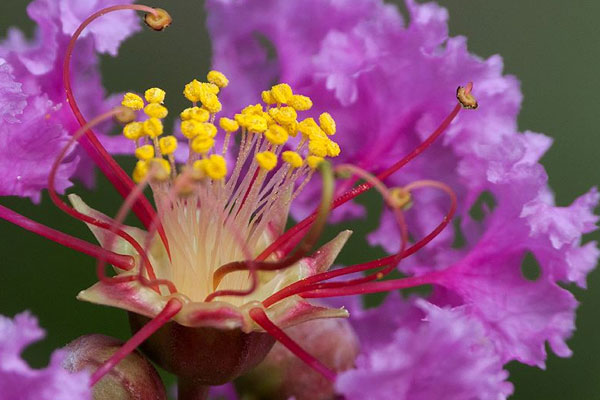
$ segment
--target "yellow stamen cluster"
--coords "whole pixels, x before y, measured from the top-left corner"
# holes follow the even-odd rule
[[[187,163],[182,169],[195,181],[201,181],[208,178],[214,181],[224,181],[228,174],[227,164],[224,157],[231,137],[236,131],[241,131],[238,160],[243,160],[235,168],[241,168],[245,160],[251,160],[258,169],[267,172],[278,168],[280,158],[287,174],[286,182],[305,176],[310,179],[312,172],[327,157],[337,157],[340,152],[340,146],[329,138],[336,133],[336,123],[329,113],[321,113],[317,122],[311,117],[298,121],[298,113],[310,110],[313,104],[309,97],[294,93],[290,86],[284,83],[275,85],[261,95],[264,104],[256,104],[247,106],[232,118],[223,117],[216,121],[216,115],[222,108],[218,97],[221,89],[229,84],[227,77],[219,71],[209,71],[206,83],[195,79],[185,85],[183,94],[193,104],[180,113],[182,135],[187,139],[190,151]],[[132,93],[125,94],[122,105],[136,111],[143,110],[148,118],[143,121],[135,121],[126,125],[123,130],[124,136],[136,142],[135,154],[138,159],[133,175],[138,182],[152,172],[152,182],[177,177],[174,155],[178,142],[174,136],[160,137],[164,130],[162,119],[168,115],[168,110],[163,105],[166,93],[160,88],[150,88],[144,94],[144,99]],[[222,151],[216,149],[218,129],[225,133]],[[296,138],[299,131],[301,135],[294,144],[289,144],[290,138]],[[284,150],[291,145],[296,150]]]

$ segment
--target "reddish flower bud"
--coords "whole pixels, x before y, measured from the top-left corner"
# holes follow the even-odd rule
[[[152,400],[166,400],[167,398],[164,386],[157,372],[149,361],[144,358],[139,352],[133,352],[120,362],[107,374],[93,386],[93,400],[135,400],[139,399]],[[123,343],[117,339],[108,336],[97,334],[80,336],[64,348],[68,354],[63,363],[63,367],[70,372],[75,372],[83,370],[94,371],[106,361],[120,348]]]

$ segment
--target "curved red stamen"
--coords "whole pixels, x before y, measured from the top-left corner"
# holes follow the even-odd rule
[[[116,352],[99,368],[91,376],[90,386],[94,385],[123,359],[131,353],[143,342],[169,321],[173,317],[180,311],[183,306],[180,300],[171,298],[161,312],[136,333]]]
[[[440,182],[424,180],[415,182],[406,186],[406,188],[415,189],[422,187],[432,186],[440,188],[448,194],[451,200],[451,204],[449,210],[443,219],[441,223],[437,225],[435,229],[422,239],[407,249],[392,255],[365,263],[359,264],[317,274],[296,282],[284,288],[270,296],[262,302],[266,308],[277,302],[287,297],[307,291],[322,289],[327,289],[360,284],[379,278],[381,273],[388,273],[392,271],[400,260],[409,256],[415,253],[429,243],[443,231],[450,222],[456,211],[457,205],[457,201],[455,193],[446,185]],[[379,268],[387,265],[386,269],[366,277],[344,282],[317,283],[341,276],[373,269]]]
[[[102,257],[111,264],[120,269],[128,271],[134,268],[135,265],[133,257],[119,254],[106,250],[99,246],[87,242],[41,224],[25,217],[12,210],[0,205],[0,218],[12,223],[20,227],[67,247],[96,258]]]
[[[429,273],[421,276],[392,280],[373,282],[366,282],[358,285],[329,288],[316,289],[300,294],[304,298],[320,298],[344,296],[368,294],[373,293],[387,292],[400,289],[404,289],[438,283],[443,271]]]
[[[110,235],[106,244],[107,248],[111,249],[117,232],[122,231],[122,223],[131,207],[139,196],[143,196],[143,191],[147,184],[148,180],[146,178],[141,184],[136,186],[132,192],[128,195],[119,210],[116,216],[112,221],[110,227]],[[149,286],[158,293],[160,294],[159,284],[165,284],[172,295],[178,291],[175,286],[170,280],[157,280],[156,274],[146,253],[145,249],[141,249],[144,256],[144,268],[140,268],[138,272],[138,279],[140,283],[145,286]],[[97,273],[104,276],[106,260],[99,258],[97,264]],[[142,274],[144,270],[148,275],[149,280],[145,280]]]
[[[376,176],[380,180],[384,180],[408,163],[428,148],[447,128],[461,110],[461,105],[458,103],[450,113],[429,137],[402,159]],[[317,215],[314,211],[312,214],[294,226],[289,229],[262,252],[255,260],[259,261],[265,260],[271,254],[292,239],[297,238],[299,232],[307,228]],[[347,192],[335,199],[332,205],[332,210],[349,201],[372,188],[372,184],[365,183],[347,191]]]
[[[48,190],[51,201],[61,210],[71,216],[81,221],[85,222],[103,229],[110,230],[111,224],[96,218],[89,216],[78,211],[65,203],[58,195],[55,188],[56,174],[62,162],[68,153],[72,145],[92,126],[94,126],[112,117],[121,111],[117,108],[92,119],[75,132],[56,158],[51,168],[48,180]],[[118,229],[115,233],[131,244],[141,257],[145,266],[151,270],[151,264],[146,254],[140,245],[134,238],[124,231]],[[98,275],[99,280],[105,283],[109,283],[108,279],[103,273]],[[123,277],[109,282],[121,282]]]
[[[135,184],[127,174],[110,155],[102,145],[92,130],[88,128],[85,132],[85,137],[80,138],[80,143],[97,166],[112,184],[122,197],[126,197],[133,189]],[[75,44],[84,29],[92,22],[96,19],[108,13],[121,10],[137,10],[155,14],[156,12],[153,8],[141,5],[119,5],[101,9],[84,20],[72,36],[66,50],[63,66],[63,83],[65,88],[67,100],[74,115],[81,126],[86,125],[86,120],[83,116],[78,106],[73,93],[70,75],[70,62]],[[147,229],[155,212],[148,200],[144,196],[136,202],[133,208],[135,213]],[[161,227],[159,233],[168,251],[168,242]]]
[[[330,369],[313,356],[307,352],[281,329],[272,322],[261,308],[253,308],[249,313],[251,318],[269,334],[315,371],[319,373],[331,382],[335,382],[336,373]]]

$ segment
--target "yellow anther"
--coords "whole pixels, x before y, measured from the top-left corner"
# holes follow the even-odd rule
[[[328,155],[327,146],[327,141],[319,138],[311,140],[310,139],[308,147],[311,154],[312,155],[318,156],[320,157],[324,157]]]
[[[286,126],[289,136],[296,137],[296,136],[298,132],[298,123],[299,122],[295,121],[290,124]]]
[[[217,95],[219,94],[220,90],[219,86],[218,86],[213,83],[203,82],[201,82],[201,87],[205,92],[210,93]]]
[[[242,114],[247,115],[262,115],[263,113],[263,107],[260,103],[255,105],[249,105],[244,108],[241,112]]]
[[[219,123],[220,127],[227,132],[234,132],[238,130],[239,128],[239,123],[234,120],[226,117],[222,117],[221,119],[220,117]]]
[[[303,135],[307,137],[314,136],[318,136],[318,135],[321,130],[320,128],[313,118],[307,118],[298,123],[298,129]]]
[[[302,158],[297,152],[293,151],[284,151],[281,156],[283,161],[287,163],[293,168],[298,168],[302,166],[303,162]]]
[[[160,150],[163,155],[169,155],[174,153],[177,148],[178,143],[176,138],[173,136],[165,136],[159,140],[159,146]]]
[[[206,109],[198,107],[191,107],[186,109],[179,115],[183,121],[192,119],[200,122],[207,122],[210,117],[210,113]]]
[[[191,142],[191,147],[194,152],[201,154],[205,154],[210,151],[213,147],[215,143],[214,139],[210,137],[206,136],[198,136]]]
[[[274,108],[269,110],[269,115],[279,123],[283,125],[288,125],[296,121],[297,114],[294,108],[287,106],[288,107]]]
[[[395,208],[408,209],[412,204],[412,197],[411,193],[407,190],[401,187],[392,188],[389,192],[390,196],[389,195],[390,206]]]
[[[148,172],[148,163],[145,161],[141,160],[137,162],[133,172],[132,175],[133,180],[137,183],[140,183],[146,176]]]
[[[124,125],[128,123],[132,122],[136,120],[136,112],[133,110],[129,108],[125,107],[120,107],[114,117],[117,122]]]
[[[289,137],[287,130],[279,125],[273,124],[266,130],[265,135],[266,139],[273,145],[281,145],[286,143]]]
[[[245,128],[251,132],[262,133],[268,128],[267,121],[264,117],[258,115],[250,114],[236,114],[235,119],[239,125]]]
[[[204,136],[208,137],[213,138],[215,137],[217,133],[217,129],[215,125],[211,123],[203,123],[201,133],[200,131],[199,136]]]
[[[153,180],[162,181],[168,179],[171,173],[171,167],[170,163],[166,160],[162,158],[154,158],[148,161],[149,165],[149,171],[151,172]]]
[[[277,157],[273,152],[269,151],[265,151],[256,154],[255,158],[260,167],[265,170],[269,171],[273,169],[277,164]]]
[[[316,169],[323,161],[324,163],[324,158],[322,157],[311,155],[306,158],[307,163],[312,170]]]
[[[196,160],[192,165],[192,169],[194,173],[192,176],[196,179],[201,179],[206,175],[205,170],[205,164],[206,164],[208,160],[206,159],[202,159],[200,160]]]
[[[320,128],[328,135],[330,136],[335,134],[336,132],[336,125],[335,121],[331,116],[330,114],[325,112],[325,113],[320,114],[319,119]]]
[[[162,31],[172,23],[172,18],[166,10],[159,8],[154,8],[155,15],[151,13],[147,13],[144,18],[144,22],[152,29],[158,31]]]
[[[198,102],[201,100],[201,96],[202,92],[203,92],[201,83],[197,80],[195,79],[189,83],[185,85],[183,94],[189,101],[194,102]]]
[[[271,94],[276,103],[288,103],[291,99],[293,95],[291,87],[288,84],[283,83],[275,85],[271,88]]]
[[[219,88],[223,88],[228,86],[229,81],[225,75],[221,72],[215,70],[211,70],[207,75],[207,78],[208,82],[212,83],[219,87]]]
[[[202,132],[203,128],[202,123],[194,119],[186,120],[181,122],[181,131],[184,136],[189,139],[192,139],[197,136]]]
[[[331,157],[335,157],[339,156],[341,150],[340,149],[339,145],[335,142],[331,140],[327,140],[326,142],[327,156]]]
[[[224,179],[227,174],[227,169],[226,160],[220,155],[211,155],[206,161],[204,165],[204,171],[211,179],[216,180],[220,180]]]
[[[165,107],[160,104],[156,103],[149,103],[144,109],[145,114],[153,118],[157,118],[161,119],[166,117],[168,115],[168,111]]]
[[[478,105],[477,101],[470,91],[472,86],[467,85],[467,87],[458,87],[457,90],[456,96],[458,100],[464,108],[469,109],[477,109]],[[466,88],[469,87],[469,90]]]
[[[136,94],[130,92],[125,94],[121,103],[124,106],[136,111],[141,110],[144,106],[144,102],[142,98]]]
[[[301,95],[293,95],[290,101],[289,102],[289,106],[293,107],[295,110],[300,111],[305,111],[311,109],[313,105],[312,101],[309,97]]]
[[[203,91],[201,96],[201,100],[202,104],[210,113],[214,114],[219,112],[223,108],[216,94],[204,91]]]
[[[166,93],[165,91],[159,88],[151,88],[145,91],[145,98],[148,103],[153,103],[162,104],[164,101]]]
[[[132,122],[124,126],[123,131],[123,135],[128,139],[132,140],[136,140],[142,137],[144,134],[143,124],[140,122]]]
[[[262,91],[261,96],[263,102],[268,105],[276,104],[277,102],[273,97],[271,93],[271,91]]]
[[[149,119],[143,122],[143,129],[145,134],[152,138],[156,138],[162,134],[164,129],[163,126],[162,121],[157,118],[149,118]]]
[[[135,155],[138,159],[146,161],[152,159],[155,155],[154,147],[151,145],[145,145],[138,147],[135,151]]]

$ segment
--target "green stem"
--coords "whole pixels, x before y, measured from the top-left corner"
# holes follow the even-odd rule
[[[178,377],[178,400],[204,400],[208,399],[209,389],[210,391],[210,386],[203,385],[192,378]]]

